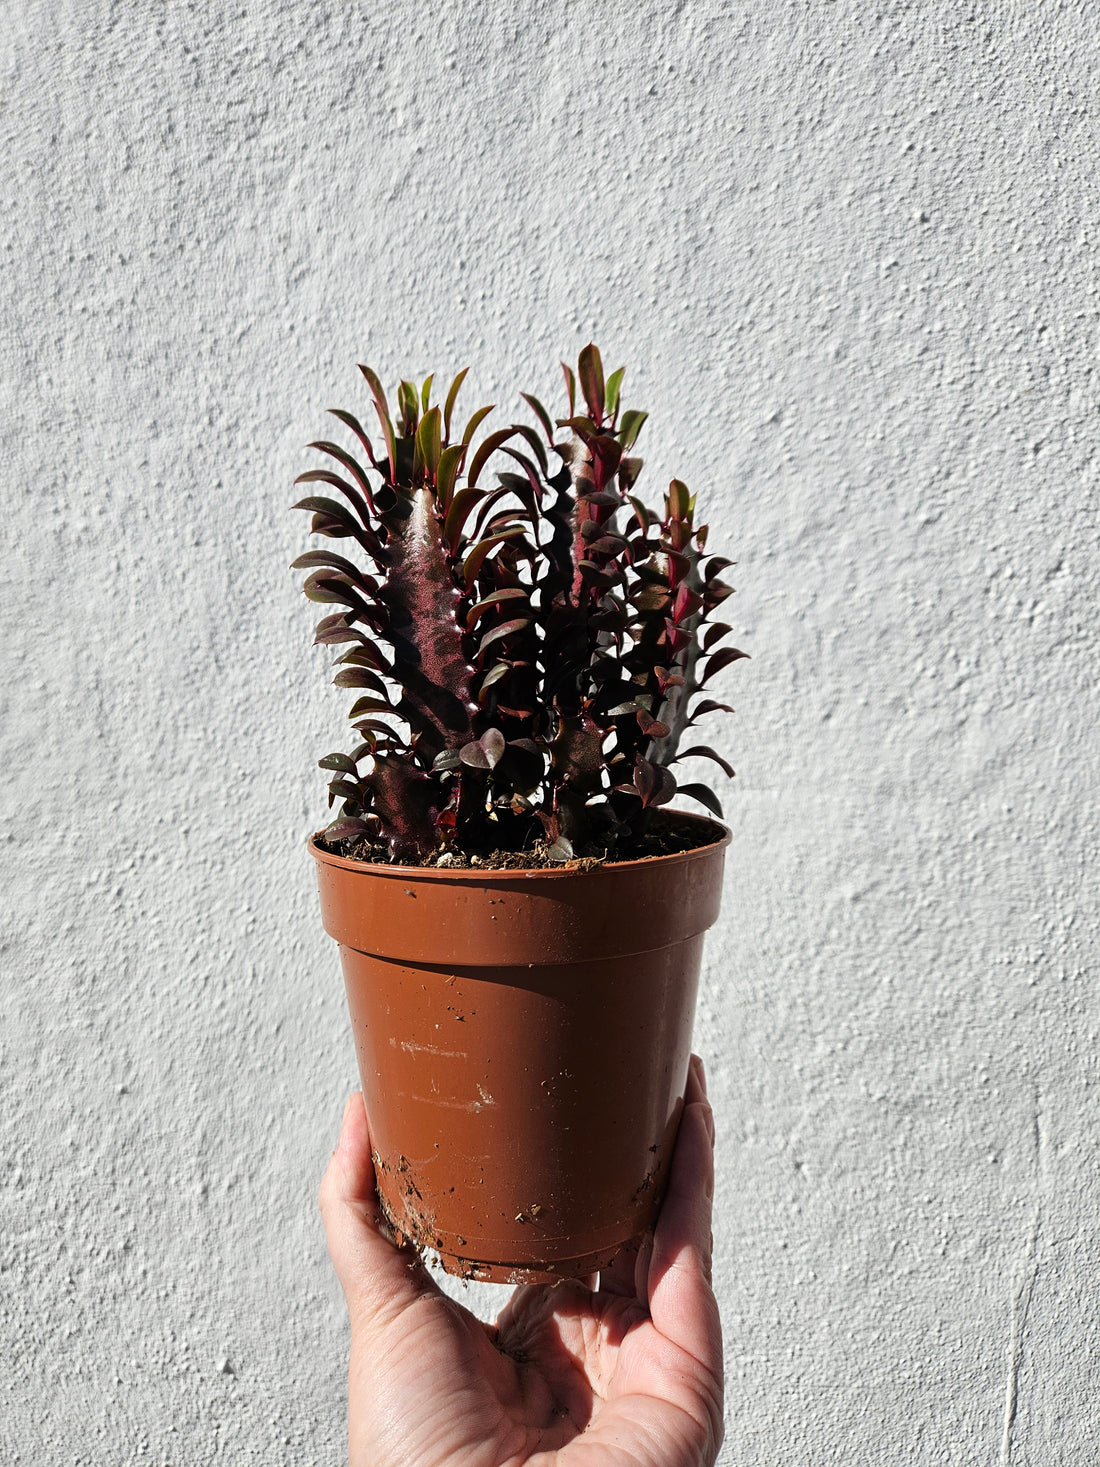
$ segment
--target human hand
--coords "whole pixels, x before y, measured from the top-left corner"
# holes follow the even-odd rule
[[[339,1142],[321,1186],[320,1201],[330,1254],[347,1301],[351,1324],[349,1379],[349,1467],[611,1467],[712,1467],[722,1438],[722,1355],[719,1313],[711,1283],[714,1126],[700,1058],[693,1056],[667,1193],[650,1243],[604,1270],[594,1291],[580,1282],[518,1287],[494,1326],[486,1324],[444,1294],[410,1249],[398,1249],[379,1231],[369,1127],[361,1093],[349,1098]]]

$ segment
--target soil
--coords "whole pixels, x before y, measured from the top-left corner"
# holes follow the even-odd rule
[[[538,841],[524,850],[488,849],[472,852],[451,848],[439,850],[420,860],[406,858],[396,862],[385,844],[372,844],[368,839],[328,843],[321,839],[317,843],[334,855],[371,864],[413,866],[426,868],[511,870],[550,869],[584,871],[598,866],[678,853],[710,844],[720,836],[721,828],[717,823],[701,824],[698,819],[685,819],[676,812],[656,811],[647,829],[628,841],[620,841],[611,854],[604,845],[595,843],[575,849],[573,858],[563,862],[549,856],[546,841]]]

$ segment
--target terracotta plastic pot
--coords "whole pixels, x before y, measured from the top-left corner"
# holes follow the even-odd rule
[[[682,1106],[704,932],[717,918],[727,829],[711,821],[687,816],[712,842],[687,852],[577,871],[408,868],[367,864],[330,855],[312,837],[325,929],[340,945],[361,1080],[372,1124],[380,1200],[393,1232],[422,1251],[436,1251],[448,1273],[501,1282],[541,1282],[595,1273],[625,1245],[639,1242],[654,1220]]]

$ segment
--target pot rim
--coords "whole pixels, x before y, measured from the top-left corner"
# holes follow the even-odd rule
[[[624,861],[602,863],[586,870],[565,866],[558,867],[504,868],[484,867],[472,868],[430,867],[378,864],[335,855],[319,847],[318,840],[325,833],[320,829],[309,836],[306,843],[310,854],[319,862],[350,871],[408,881],[435,881],[482,884],[493,882],[594,877],[600,873],[614,871],[627,872],[652,866],[657,863],[674,864],[701,858],[732,842],[732,830],[716,819],[677,809],[668,812],[722,832],[718,838],[705,844],[682,851]]]

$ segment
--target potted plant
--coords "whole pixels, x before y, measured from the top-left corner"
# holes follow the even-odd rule
[[[565,373],[567,412],[556,422],[534,396],[522,394],[536,419],[475,437],[490,408],[478,409],[458,434],[453,416],[463,371],[436,405],[432,380],[400,383],[395,416],[376,373],[363,366],[379,425],[372,438],[353,414],[331,410],[357,442],[354,453],[328,440],[313,444],[329,461],[296,481],[337,491],[301,500],[316,536],[346,541],[355,558],[320,547],[298,558],[308,599],[333,606],[317,625],[316,642],[342,648],[334,681],[357,694],[350,713],[357,746],[322,758],[337,818],[311,838],[326,930],[339,941],[361,1076],[371,1121],[382,1212],[399,1240],[438,1254],[448,1272],[497,1281],[537,1281],[590,1274],[643,1235],[654,1217],[682,1106],[703,934],[717,916],[727,830],[709,818],[669,809],[677,793],[722,813],[707,785],[677,782],[673,765],[700,756],[734,773],[711,747],[680,745],[697,718],[729,708],[708,695],[710,679],[745,654],[725,643],[731,627],[712,617],[732,590],[720,577],[731,561],[707,553],[693,495],[674,479],[658,513],[634,494],[642,460],[631,455],[647,414],[621,406],[622,368],[605,379],[599,351],[589,344]],[[482,485],[490,461],[505,465]]]

